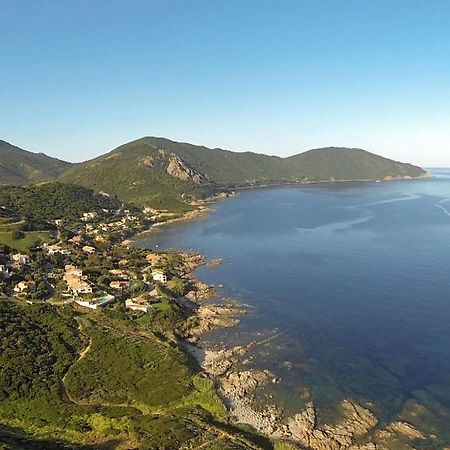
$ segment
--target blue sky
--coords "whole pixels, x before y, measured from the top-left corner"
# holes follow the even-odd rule
[[[210,146],[281,155],[289,155],[320,146],[336,145],[362,147],[386,156],[427,166],[450,166],[450,0],[272,0],[157,0],[94,0],[0,0],[0,138],[26,149],[42,152],[72,161],[88,159],[128,141],[147,135],[153,135]]]

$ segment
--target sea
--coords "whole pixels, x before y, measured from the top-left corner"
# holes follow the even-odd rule
[[[213,269],[203,266],[197,271],[198,277],[208,283],[223,286],[217,291],[220,297],[236,299],[250,308],[237,327],[211,333],[204,338],[215,345],[239,345],[258,341],[249,358],[253,367],[270,369],[280,381],[261,393],[261,402],[269,400],[278,404],[290,413],[301,410],[305,403],[313,400],[322,423],[337,421],[340,401],[349,398],[366,406],[380,418],[380,428],[395,420],[407,421],[427,435],[436,435],[434,443],[450,444],[450,169],[431,169],[434,179],[382,182],[358,182],[279,187],[242,191],[235,197],[216,202],[211,213],[205,219],[166,227],[141,239],[136,246],[159,250],[173,248],[198,251],[210,259],[221,258],[223,263]],[[424,440],[424,448],[435,448]]]

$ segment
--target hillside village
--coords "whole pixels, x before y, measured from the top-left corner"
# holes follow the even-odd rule
[[[176,265],[180,261],[176,254],[150,252],[119,244],[134,234],[146,230],[157,221],[173,219],[173,214],[148,208],[136,208],[124,209],[123,204],[119,210],[87,211],[76,221],[62,218],[54,220],[55,229],[51,240],[33,245],[26,251],[18,251],[8,245],[0,244],[0,295],[31,303],[36,302],[48,302],[54,304],[74,303],[86,308],[95,309],[114,303],[120,304],[131,311],[141,311],[147,313],[153,309],[164,308],[166,299],[184,293],[184,282],[176,276]]]
[[[159,224],[182,219],[180,214],[122,203],[108,195],[73,186],[44,184],[27,187],[11,187],[0,191],[0,320],[5,333],[1,343],[0,440],[5,437],[17,448],[17,443],[32,436],[79,444],[100,443],[101,448],[178,448],[185,442],[189,446],[216,441],[237,449],[261,448],[252,442],[262,438],[230,427],[228,414],[210,379],[204,374],[179,342],[180,338],[198,341],[198,334],[219,326],[218,313],[204,317],[196,313],[202,308],[198,300],[209,298],[214,289],[197,280],[191,274],[205,259],[196,253],[144,250],[132,246],[130,238]],[[160,431],[160,418],[170,421]],[[16,418],[21,415],[20,430],[16,426]],[[183,432],[188,428],[196,431],[188,436]],[[24,413],[15,412],[18,404]],[[165,433],[175,427],[175,433]]]

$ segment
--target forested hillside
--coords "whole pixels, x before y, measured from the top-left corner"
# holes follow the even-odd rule
[[[286,166],[286,170],[290,171],[291,175],[314,181],[331,180],[329,179],[342,180],[381,180],[388,178],[421,177],[425,175],[424,169],[410,164],[397,162],[374,154],[361,149],[352,148],[330,147],[312,150],[284,159]]]
[[[71,164],[41,153],[32,153],[10,144],[4,141],[0,140],[0,184],[24,184],[52,180],[56,178],[64,172]]]
[[[182,194],[195,197],[209,196],[222,189],[271,184],[339,180],[374,180],[388,178],[416,177],[425,175],[424,171],[418,167],[389,160],[360,149],[330,148],[313,150],[287,158],[263,155],[249,152],[238,153],[220,149],[211,149],[161,138],[146,137],[121,146],[107,154],[85,163],[74,165],[63,174],[61,180],[109,192],[129,201],[151,204],[156,207],[165,205],[169,207],[180,206]]]
[[[80,185],[98,191],[103,191],[124,201],[175,211],[186,211],[190,209],[189,200],[205,198],[225,190],[251,186],[322,181],[397,179],[426,176],[425,172],[419,167],[390,160],[360,149],[332,147],[312,150],[286,158],[247,152],[241,153],[176,142],[164,138],[146,137],[123,145],[106,154],[89,161],[77,164],[66,163],[43,155],[27,152],[0,140],[0,184],[21,184],[58,179],[64,183]],[[275,148],[276,153],[282,149]]]
[[[120,208],[120,203],[117,199],[96,193],[91,189],[74,185],[55,182],[26,186],[3,186],[0,191],[0,206],[9,210],[27,219],[35,221],[45,221],[50,222],[60,218],[71,219],[79,219],[85,212],[94,211],[99,212],[103,209],[113,210]]]

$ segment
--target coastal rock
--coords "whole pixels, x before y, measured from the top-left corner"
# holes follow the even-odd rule
[[[316,415],[314,406],[312,402],[309,402],[305,407],[303,411],[293,416],[288,422],[288,428],[291,435],[296,439],[305,445],[309,445],[309,436],[313,433],[316,426]]]
[[[240,321],[235,316],[242,315],[243,311],[242,309],[234,306],[222,305],[204,305],[197,308],[197,326],[190,331],[190,336],[199,336],[207,332],[220,328],[229,328],[237,325]]]
[[[409,439],[419,439],[424,438],[423,434],[412,425],[406,422],[402,422],[398,421],[399,422],[394,422],[387,426],[386,429],[388,432],[399,433],[408,438]]]
[[[367,435],[377,424],[377,419],[370,411],[347,399],[341,403],[342,420],[335,424],[319,425],[314,405],[310,400],[301,412],[286,420],[281,409],[274,405],[262,405],[254,400],[258,389],[270,384],[276,383],[280,380],[267,370],[236,370],[238,362],[252,358],[246,355],[253,346],[265,344],[278,335],[274,335],[259,342],[253,342],[246,346],[238,346],[220,350],[204,349],[204,359],[202,366],[207,376],[213,378],[221,396],[236,422],[250,425],[260,432],[270,437],[286,440],[309,450],[376,450],[375,443],[356,444],[357,440]],[[183,257],[183,269],[185,273],[185,279],[190,281],[193,288],[186,296],[185,302],[191,302],[190,306],[196,310],[195,327],[189,330],[189,339],[197,341],[200,335],[217,328],[231,327],[239,323],[237,316],[247,312],[241,306],[230,302],[230,304],[198,305],[199,301],[209,297],[214,290],[214,286],[209,286],[195,279],[192,275],[192,270],[204,263],[204,258],[194,254],[188,254]],[[302,399],[310,399],[309,393],[303,393]],[[397,424],[397,428],[405,430],[406,428]],[[291,367],[288,361],[283,367]]]
[[[217,351],[210,350],[206,350],[203,365],[205,372],[216,379],[220,395],[224,400],[236,422],[252,425],[256,430],[272,436],[277,430],[282,418],[282,411],[274,405],[267,405],[264,407],[256,408],[254,401],[254,391],[260,387],[269,383],[273,376],[268,370],[259,371],[257,370],[249,370],[239,371],[233,370],[239,358],[248,354],[248,350],[257,344],[253,342],[246,346],[239,346]]]
[[[205,258],[204,256],[197,253],[191,252],[189,253],[184,253],[182,254],[183,258],[183,263],[185,267],[185,268],[188,272],[192,272],[193,271],[200,266],[205,263]]]
[[[239,398],[241,399],[246,397],[258,387],[267,383],[271,375],[269,371],[265,370],[265,371],[248,370],[246,371],[238,372],[238,371],[229,373],[229,375],[221,380],[221,389],[226,396],[233,399]]]
[[[270,405],[258,410],[254,407],[252,403],[245,400],[235,400],[231,406],[231,412],[235,418],[236,422],[250,425],[260,432],[270,436],[274,436],[278,428],[280,422],[282,418],[282,411],[274,405]]]
[[[359,405],[348,400],[344,400],[341,405],[344,417],[344,419],[335,425],[328,425],[318,426],[315,408],[312,402],[307,403],[303,411],[293,416],[288,422],[288,428],[287,437],[295,440],[305,447],[314,450],[340,450],[353,448],[358,449],[353,444],[356,439],[365,435],[378,424],[377,418],[368,410]],[[366,444],[365,448],[372,448]]]
[[[214,259],[212,261],[208,263],[208,268],[211,269],[218,267],[222,262],[222,259],[218,258]]]
[[[215,293],[215,287],[212,285],[208,285],[197,280],[194,285],[194,289],[188,292],[186,296],[189,300],[196,301],[202,301],[209,300],[213,298]]]
[[[217,351],[211,350],[205,350],[205,357],[202,366],[208,374],[216,377],[224,375],[233,367],[237,358],[246,354],[251,346],[237,346],[230,348]]]

